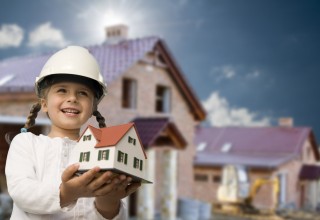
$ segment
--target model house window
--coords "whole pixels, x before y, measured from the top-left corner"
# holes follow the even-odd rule
[[[142,170],[143,168],[143,161],[138,159],[139,158],[134,157],[133,166],[134,168]]]
[[[129,136],[128,137],[128,142],[133,144],[134,146],[136,143],[136,139]]]
[[[80,158],[79,162],[88,162],[90,159],[90,152],[81,152],[80,154]]]
[[[103,160],[108,160],[109,158],[109,150],[99,150],[98,155],[98,161]]]
[[[91,138],[91,135],[84,135],[83,137],[83,141],[85,141],[89,140],[90,142]]]
[[[124,153],[120,151],[118,151],[118,156],[117,161],[122,163],[127,164],[128,154],[126,153]]]
[[[156,112],[167,113],[171,112],[170,111],[170,91],[168,87],[162,86],[157,86],[156,91],[156,104],[155,109],[156,107]]]
[[[137,83],[135,80],[129,79],[123,79],[122,92],[122,107],[125,108],[132,109],[136,109],[137,91]]]
[[[208,176],[204,174],[195,174],[194,178],[196,181],[200,181],[207,182],[208,180]]]

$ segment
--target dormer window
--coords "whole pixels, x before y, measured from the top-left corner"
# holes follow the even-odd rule
[[[128,143],[133,143],[131,144],[136,145],[136,139],[129,136],[128,137]]]
[[[135,157],[134,156],[133,166],[134,168],[142,170],[143,168],[143,161]]]
[[[86,140],[90,141],[91,139],[91,135],[84,135],[83,137],[83,141],[88,141]]]
[[[162,86],[157,86],[156,91],[156,104],[155,108],[156,112],[165,113],[169,113],[170,111],[171,106],[170,105],[170,90],[168,87]]]
[[[132,109],[136,109],[137,105],[136,103],[137,101],[137,83],[135,80],[129,79],[123,79],[122,88],[122,106],[123,108]]]

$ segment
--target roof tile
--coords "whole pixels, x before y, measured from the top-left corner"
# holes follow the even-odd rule
[[[106,43],[101,45],[88,47],[89,51],[94,55],[100,65],[102,74],[108,84],[122,74],[131,66],[136,62],[144,57],[146,53],[152,51],[155,45],[160,39],[156,37],[146,37],[140,39],[126,40],[121,43],[112,45]],[[0,80],[9,75],[14,75],[14,80],[9,81],[0,87],[0,92],[15,91],[33,91],[35,79],[39,74],[43,66],[48,59],[54,52],[46,54],[12,58],[0,61]]]
[[[206,147],[202,150],[197,152],[195,160],[195,165],[218,165],[231,163],[234,164],[241,164],[259,167],[275,167],[293,158],[300,156],[301,150],[305,142],[312,134],[311,128],[305,127],[222,127],[199,127],[196,132],[195,146],[201,143],[206,143]],[[221,150],[225,143],[232,144],[228,152],[222,152]]]

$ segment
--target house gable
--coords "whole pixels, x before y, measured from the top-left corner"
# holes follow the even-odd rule
[[[115,160],[116,160],[115,164],[115,168],[122,170],[130,170],[138,175],[142,175],[145,170],[145,165],[146,156],[136,131],[134,127],[131,127],[116,145],[116,151]]]

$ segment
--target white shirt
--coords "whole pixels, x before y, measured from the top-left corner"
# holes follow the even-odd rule
[[[94,198],[81,198],[77,200],[77,203],[62,209],[60,205],[59,187],[61,183],[61,177],[62,173],[69,164],[69,156],[73,147],[77,143],[67,138],[52,138],[42,135],[37,136],[29,132],[18,134],[13,140],[10,146],[5,169],[9,194],[12,198],[14,202],[13,211],[11,217],[12,220],[25,220],[30,219],[34,220],[39,219],[43,220],[48,219],[60,220],[61,219],[77,219],[96,220],[104,219],[96,209],[94,203]],[[113,220],[118,220],[127,219],[126,209],[122,201],[119,214]]]

